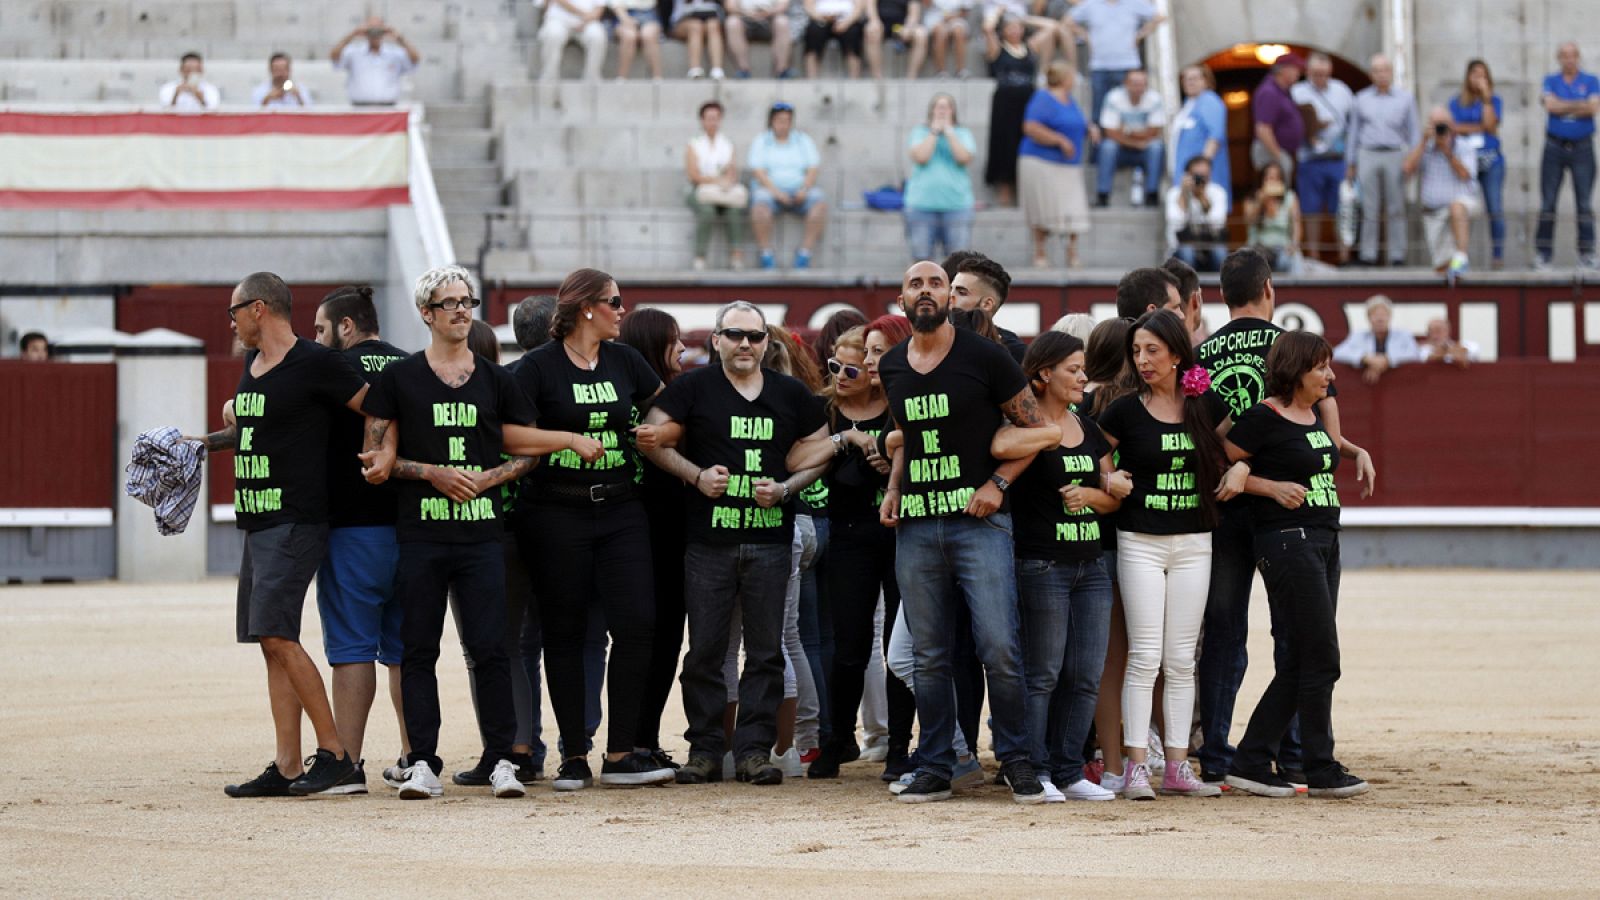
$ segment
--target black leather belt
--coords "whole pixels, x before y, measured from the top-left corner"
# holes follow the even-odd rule
[[[1565,139],[1557,137],[1547,132],[1547,142],[1555,144],[1567,149],[1571,149],[1581,145],[1590,144],[1593,136],[1575,139]]]
[[[636,494],[635,485],[630,481],[615,483],[586,485],[557,482],[546,482],[539,485],[534,492],[535,498],[557,500],[571,503],[592,504],[599,504],[634,498]]]

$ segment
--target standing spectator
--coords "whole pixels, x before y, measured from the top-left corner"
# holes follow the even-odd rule
[[[1110,90],[1101,103],[1097,121],[1104,134],[1098,150],[1097,208],[1107,207],[1115,172],[1118,168],[1134,166],[1142,178],[1143,205],[1153,207],[1157,204],[1164,146],[1161,135],[1166,122],[1162,99],[1158,93],[1148,89],[1148,76],[1143,70],[1135,69],[1125,73],[1122,84]]]
[[[1596,257],[1592,197],[1596,168],[1593,141],[1596,114],[1600,112],[1600,78],[1579,69],[1580,55],[1576,42],[1565,42],[1558,49],[1559,72],[1546,76],[1542,88],[1542,103],[1548,114],[1546,140],[1540,167],[1541,207],[1537,230],[1535,268],[1545,269],[1550,265],[1558,196],[1568,170],[1572,173],[1578,224],[1578,251],[1581,265],[1588,268],[1600,267]]]
[[[1044,3],[1038,0],[984,0],[982,14],[985,23],[991,20],[999,24],[1005,17],[1015,17],[1022,22],[1027,38],[1027,42],[1039,57],[1041,66],[1048,67],[1059,44],[1068,62],[1076,64],[1076,47],[1071,30],[1055,18],[1041,14],[1044,10]]]
[[[308,108],[313,105],[309,89],[292,81],[291,60],[287,54],[279,52],[272,55],[269,60],[269,79],[255,87],[252,96],[252,104],[260,108]]]
[[[792,78],[795,73],[790,64],[793,41],[789,12],[791,0],[728,0],[727,15],[724,25],[728,50],[733,59],[736,78],[745,79],[751,77],[749,41],[768,40],[772,47],[773,76],[779,79]]]
[[[992,97],[985,182],[995,190],[997,205],[1014,206],[1019,147],[1022,139],[1025,111],[1034,93],[1038,66],[1035,51],[1025,40],[1025,29],[1021,19],[1008,17],[998,23],[985,17],[984,32],[989,73],[995,81],[995,91]]]
[[[653,79],[660,81],[663,76],[661,52],[662,26],[659,12],[655,0],[621,0],[613,5],[612,13],[616,21],[615,29],[618,45],[618,62],[616,76],[620,81],[628,77],[636,53],[642,48]]]
[[[385,25],[381,18],[374,16],[343,39],[329,54],[336,68],[347,72],[347,96],[350,103],[357,106],[393,106],[401,99],[402,79],[416,68],[421,59],[420,53],[397,31]],[[364,48],[354,43],[364,36],[366,43]]]
[[[1391,266],[1404,265],[1407,246],[1402,171],[1405,151],[1421,142],[1421,132],[1415,103],[1410,94],[1394,89],[1392,64],[1387,57],[1377,54],[1369,62],[1373,84],[1357,93],[1347,141],[1346,178],[1353,181],[1359,177],[1362,213],[1359,258],[1364,265],[1377,265],[1380,221],[1384,223],[1388,260]]]
[[[688,79],[703,78],[706,73],[702,65],[702,50],[709,58],[711,79],[720,81],[724,76],[723,63],[723,30],[724,10],[721,0],[675,0],[671,16],[671,30],[673,37],[686,42],[688,54]]]
[[[967,168],[976,149],[976,140],[969,129],[958,125],[954,97],[940,92],[930,102],[927,124],[914,127],[908,140],[909,154],[914,165],[905,185],[905,224],[913,261],[934,258],[934,245],[939,244],[945,254],[969,247],[974,214],[974,198]]]
[[[607,11],[604,0],[550,0],[546,5],[543,22],[538,32],[541,63],[540,80],[551,83],[559,78],[562,54],[566,45],[575,39],[584,49],[583,79],[591,81],[600,79],[606,51],[607,34],[602,18]]]
[[[1269,162],[1258,174],[1256,189],[1243,203],[1243,213],[1248,226],[1247,245],[1262,249],[1271,261],[1273,270],[1280,272],[1291,271],[1299,254],[1303,235],[1303,223],[1296,193],[1289,189],[1284,171],[1276,162]]]
[[[1047,267],[1047,242],[1052,234],[1067,234],[1066,262],[1069,268],[1078,268],[1077,236],[1089,227],[1088,205],[1081,167],[1087,129],[1083,113],[1072,97],[1076,74],[1068,62],[1052,63],[1047,72],[1047,88],[1036,91],[1026,107],[1023,126],[1024,136],[1019,148],[1018,175],[1026,221],[1034,233],[1034,266]]]
[[[1310,108],[1315,115],[1316,127],[1300,150],[1295,188],[1312,233],[1314,248],[1320,248],[1324,227],[1331,222],[1338,209],[1338,196],[1343,174],[1349,118],[1354,104],[1354,95],[1344,82],[1332,76],[1333,66],[1330,57],[1319,51],[1308,56],[1307,80],[1293,84],[1290,95],[1300,108]],[[1348,261],[1348,249],[1340,246],[1340,261]]]
[[[215,109],[220,103],[220,92],[215,86],[204,80],[202,57],[197,53],[190,52],[183,55],[180,61],[180,77],[164,84],[159,90],[159,99],[162,106],[181,111],[199,111]]]
[[[1166,19],[1145,0],[1086,0],[1074,8],[1062,25],[1087,39],[1090,51],[1089,65],[1092,99],[1091,121],[1099,122],[1107,93],[1121,84],[1128,73],[1141,68],[1139,43]]]
[[[1231,203],[1232,191],[1231,168],[1227,128],[1227,107],[1215,90],[1214,76],[1209,68],[1201,65],[1192,65],[1185,68],[1180,77],[1185,100],[1174,120],[1174,147],[1172,177],[1177,182],[1179,172],[1186,172],[1189,160],[1199,156],[1207,159],[1211,167],[1211,181],[1223,189]]]
[[[772,241],[774,215],[780,212],[802,216],[805,224],[802,246],[795,253],[794,268],[809,269],[814,248],[826,225],[828,209],[824,193],[816,185],[820,156],[812,139],[802,131],[793,130],[794,107],[780,101],[769,109],[768,130],[756,138],[750,150],[749,164],[755,184],[751,201],[752,226],[760,249],[760,266],[771,270],[776,264]]]
[[[1421,181],[1419,198],[1431,260],[1437,272],[1447,272],[1452,280],[1467,271],[1471,218],[1483,209],[1476,177],[1477,151],[1453,133],[1450,112],[1439,105],[1430,111],[1432,133],[1411,150],[1402,166],[1407,176],[1420,173]]]
[[[1365,304],[1369,330],[1352,332],[1334,351],[1332,360],[1363,370],[1363,380],[1368,384],[1376,384],[1383,373],[1399,365],[1422,361],[1414,335],[1405,331],[1391,331],[1390,326],[1393,310],[1392,302],[1387,296],[1379,294],[1370,297]]]
[[[1226,222],[1229,209],[1226,191],[1210,179],[1211,163],[1203,155],[1190,158],[1183,178],[1167,190],[1166,214],[1170,254],[1199,271],[1212,272],[1220,271],[1225,248]]]
[[[31,331],[23,334],[19,340],[20,358],[25,361],[35,362],[48,361],[50,357],[50,345],[46,335],[36,331]]]
[[[808,79],[815,80],[819,75],[821,56],[830,42],[838,42],[850,78],[860,78],[867,20],[867,4],[873,0],[802,0],[808,23],[803,34],[805,72]]]
[[[897,42],[903,50],[909,50],[905,77],[915,79],[919,75],[927,54],[928,34],[922,23],[922,5],[920,0],[868,0],[868,20],[865,31],[865,52],[872,77],[880,80],[883,76],[883,49],[885,40]]]
[[[726,230],[731,269],[743,269],[743,227],[749,196],[748,189],[739,181],[736,151],[730,139],[719,130],[724,108],[715,100],[701,105],[699,112],[702,132],[688,142],[685,153],[685,168],[690,184],[687,201],[695,215],[696,223],[693,267],[697,271],[705,269],[707,252],[713,227],[720,223]]]
[[[1495,92],[1492,74],[1484,60],[1469,60],[1460,94],[1450,100],[1449,108],[1455,132],[1461,141],[1476,151],[1475,173],[1482,191],[1482,198],[1490,220],[1492,251],[1491,267],[1497,270],[1503,268],[1503,250],[1506,230],[1503,201],[1505,166],[1498,129],[1502,116],[1502,100]]]
[[[1464,369],[1471,363],[1479,360],[1480,350],[1478,343],[1468,340],[1456,341],[1451,334],[1451,325],[1447,318],[1436,318],[1429,321],[1424,340],[1418,347],[1423,362],[1451,365]]]
[[[967,77],[966,59],[970,27],[968,18],[975,5],[975,0],[930,0],[925,6],[923,26],[928,31],[936,77],[948,74],[961,78]],[[951,57],[953,51],[953,71],[946,66],[947,59]]]
[[[1271,161],[1277,161],[1286,173],[1294,172],[1296,155],[1305,141],[1305,121],[1290,94],[1291,88],[1300,78],[1306,64],[1299,55],[1291,52],[1279,57],[1274,63],[1268,75],[1255,90],[1251,103],[1254,126],[1251,154],[1251,163],[1258,171]]]

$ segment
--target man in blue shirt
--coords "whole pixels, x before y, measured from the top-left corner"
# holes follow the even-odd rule
[[[1558,196],[1567,171],[1572,171],[1578,222],[1578,251],[1581,265],[1587,268],[1600,268],[1595,252],[1594,222],[1591,201],[1596,170],[1593,142],[1596,114],[1600,112],[1600,78],[1579,69],[1580,54],[1576,43],[1566,42],[1558,48],[1559,72],[1545,77],[1542,88],[1542,103],[1548,114],[1546,142],[1541,163],[1541,211],[1537,228],[1535,268],[1549,269]]]
[[[771,270],[775,264],[773,244],[773,221],[776,213],[784,212],[802,216],[805,224],[802,244],[795,254],[794,268],[809,268],[813,251],[826,223],[827,207],[825,195],[816,185],[820,156],[812,139],[803,132],[793,129],[794,109],[790,104],[779,102],[770,107],[767,132],[755,138],[747,162],[752,173],[751,207],[752,226],[760,251],[760,266]]]

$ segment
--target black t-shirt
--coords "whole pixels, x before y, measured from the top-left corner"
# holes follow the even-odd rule
[[[601,442],[607,452],[593,463],[585,463],[574,450],[566,449],[547,455],[526,480],[532,484],[553,483],[588,485],[637,481],[642,477],[640,459],[629,432],[636,422],[636,411],[644,406],[660,387],[660,380],[637,350],[627,344],[605,341],[600,344],[596,368],[592,371],[574,365],[560,341],[549,341],[525,355],[516,373],[517,382],[538,411],[538,428],[549,430],[577,432]]]
[[[1001,343],[1005,348],[1020,365],[1026,353],[1027,346],[1016,333],[997,325],[996,330],[1001,339]]]
[[[712,365],[678,376],[657,399],[656,406],[685,429],[677,450],[699,469],[721,464],[731,472],[725,495],[713,500],[691,486],[686,496],[688,541],[718,545],[788,543],[792,540],[795,500],[766,509],[755,503],[752,483],[761,477],[781,481],[791,476],[784,459],[795,443],[826,424],[820,398],[814,397],[800,380],[763,368],[763,387],[754,402],[744,398],[729,380],[721,365]]]
[[[1085,436],[1081,443],[1069,448],[1058,446],[1039,453],[1012,488],[1015,531],[1015,556],[1020,559],[1053,560],[1059,562],[1072,562],[1096,559],[1103,553],[1100,515],[1088,506],[1076,513],[1069,512],[1058,490],[1069,485],[1099,487],[1100,461],[1111,451],[1094,420],[1078,416]]]
[[[970,499],[999,466],[988,451],[994,434],[1004,421],[1000,407],[1027,387],[1020,368],[1003,347],[965,329],[957,328],[948,354],[931,373],[921,374],[911,366],[908,356],[910,340],[891,348],[880,362],[880,376],[889,397],[891,414],[904,436],[905,457],[900,516],[908,519],[962,515]]]
[[[1284,330],[1269,321],[1252,317],[1242,317],[1231,320],[1196,348],[1197,361],[1210,372],[1212,386],[1207,394],[1208,406],[1214,421],[1220,423],[1229,415],[1237,417],[1264,400],[1266,377],[1266,356]],[[1336,392],[1330,384],[1329,396],[1336,396]]]
[[[238,439],[234,460],[235,474],[234,504],[237,528],[247,531],[258,531],[284,524],[315,524],[329,521],[328,470],[328,444],[335,416],[366,384],[341,354],[299,337],[282,360],[258,379],[250,373],[258,351],[249,351],[234,400]]]
[[[1118,441],[1117,467],[1130,472],[1133,483],[1132,492],[1123,501],[1116,518],[1116,528],[1134,533],[1164,535],[1210,531],[1201,503],[1198,475],[1199,458],[1191,436],[1183,424],[1170,424],[1158,420],[1149,413],[1140,394],[1134,393],[1116,399],[1097,419],[1103,433]]]
[[[344,414],[335,417],[328,441],[328,466],[329,522],[331,527],[355,527],[394,526],[396,517],[396,498],[393,482],[376,485],[367,482],[361,472],[362,465],[358,457],[364,443],[365,417],[347,409]],[[388,364],[405,358],[405,352],[381,340],[371,339],[340,351],[359,375],[370,385],[375,384],[382,371]]]
[[[876,522],[889,476],[874,469],[860,450],[852,445],[847,445],[845,452],[836,458],[826,479],[829,485],[830,515],[835,518],[856,522],[865,521]],[[854,428],[876,439],[892,428],[887,409],[875,417],[855,422],[838,412],[834,413],[831,433],[842,433]]]
[[[888,26],[902,25],[906,24],[909,7],[909,0],[877,0],[876,7],[880,19]]]
[[[481,357],[475,357],[474,372],[460,388],[448,387],[432,369],[423,351],[387,366],[363,403],[366,414],[396,421],[399,456],[415,462],[482,472],[497,467],[502,463],[502,424],[531,424],[539,415],[508,371]],[[501,492],[492,491],[458,504],[423,480],[397,479],[398,507],[397,534],[398,540],[461,543],[499,540],[503,533]]]
[[[1246,494],[1252,524],[1257,533],[1297,527],[1339,528],[1339,503],[1334,474],[1341,458],[1318,414],[1313,425],[1297,424],[1282,416],[1274,407],[1264,403],[1252,408],[1238,418],[1228,435],[1230,441],[1250,455],[1248,462],[1254,475],[1268,480],[1298,483],[1308,489],[1302,504],[1297,510],[1288,510],[1270,498]]]

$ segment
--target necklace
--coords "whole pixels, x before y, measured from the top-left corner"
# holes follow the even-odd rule
[[[573,347],[564,340],[562,345],[570,352],[581,360],[586,364],[587,368],[593,372],[597,367],[599,356],[599,348],[592,360]]]

